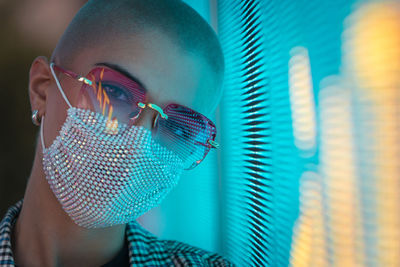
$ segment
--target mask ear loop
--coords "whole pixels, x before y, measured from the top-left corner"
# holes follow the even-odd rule
[[[53,62],[49,64],[51,65],[50,66],[51,72],[56,82],[57,87],[65,101],[70,108],[72,108],[72,106],[69,101],[65,94],[57,77],[55,73],[53,68],[54,64]]]
[[[45,149],[44,141],[43,132],[44,117],[45,117],[43,114],[41,121],[40,130],[40,135],[41,141],[42,151],[46,150]]]
[[[70,108],[72,108],[72,106],[69,101],[65,94],[57,77],[54,71],[54,62],[50,63],[50,69],[57,86],[57,87],[63,98],[69,107]],[[42,149],[44,152],[45,148],[44,141],[43,128],[45,116],[43,114],[41,121],[40,129],[40,133]]]

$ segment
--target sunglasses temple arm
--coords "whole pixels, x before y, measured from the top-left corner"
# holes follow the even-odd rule
[[[208,140],[207,143],[196,142],[196,144],[211,148],[215,148],[215,149],[219,148],[220,145],[218,145],[220,144],[212,140]]]
[[[66,70],[61,67],[58,66],[53,63],[53,68],[58,70],[59,71],[60,71],[66,75],[72,78],[85,83],[85,84],[92,85],[92,81],[71,71]]]

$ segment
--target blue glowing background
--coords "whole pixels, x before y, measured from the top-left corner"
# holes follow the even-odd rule
[[[152,224],[153,230],[163,237],[177,239],[222,254],[240,266],[339,266],[400,264],[400,257],[396,256],[400,248],[400,218],[397,214],[400,193],[398,185],[399,170],[397,162],[399,147],[397,129],[399,98],[400,56],[400,6],[394,1],[247,0],[220,0],[216,1],[188,1],[217,31],[225,54],[226,68],[223,97],[216,118],[221,148],[218,154],[210,155],[199,168],[183,177],[179,186],[158,209],[151,211],[152,215],[144,219],[150,225],[154,215],[162,224]],[[392,159],[386,163],[380,159]]]

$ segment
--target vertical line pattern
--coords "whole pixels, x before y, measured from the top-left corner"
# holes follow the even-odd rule
[[[225,233],[226,254],[232,261],[241,266],[271,266],[273,262],[273,219],[271,206],[273,202],[271,175],[272,171],[270,131],[269,122],[270,118],[269,97],[267,90],[268,81],[265,71],[264,46],[265,42],[263,32],[263,11],[260,1],[252,0],[245,1],[219,1],[218,11],[220,39],[224,50],[226,62],[226,70],[223,101],[221,105],[222,137],[223,157],[226,161],[222,164],[224,180],[226,212]]]

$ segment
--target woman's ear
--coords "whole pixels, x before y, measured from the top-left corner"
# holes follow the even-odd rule
[[[45,113],[46,109],[46,101],[49,89],[51,85],[52,81],[52,77],[50,67],[47,58],[43,56],[38,56],[33,62],[30,69],[29,78],[29,94],[32,111],[38,110],[38,117],[42,117]]]

